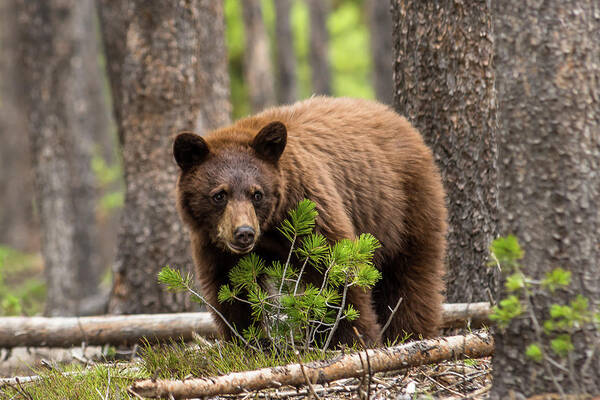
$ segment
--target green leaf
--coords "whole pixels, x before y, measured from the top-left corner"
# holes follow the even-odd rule
[[[556,289],[565,287],[569,285],[571,281],[571,272],[562,268],[556,268],[551,271],[546,273],[546,277],[542,282],[542,287],[550,290],[553,294]]]
[[[218,293],[218,302],[223,303],[227,302],[232,303],[235,299],[235,294],[228,285],[222,285]]]
[[[297,207],[289,212],[289,218],[284,221],[281,228],[277,228],[288,240],[293,241],[294,236],[303,236],[311,233],[315,225],[315,220],[318,214],[315,203],[307,199],[303,199],[299,203]]]
[[[318,233],[312,233],[304,238],[302,241],[302,246],[295,251],[302,260],[308,258],[312,266],[316,268],[318,271],[322,271],[322,266],[321,264],[329,252],[329,246],[325,237]]]
[[[510,322],[514,318],[522,314],[523,312],[523,308],[519,299],[516,296],[512,295],[507,298],[500,301],[499,305],[492,308],[492,313],[490,314],[490,318],[498,323],[501,328],[505,328]]]
[[[567,334],[562,334],[564,335],[560,335],[551,341],[551,347],[554,353],[561,357],[566,357],[571,350],[575,349],[571,341],[571,337]]]
[[[535,343],[528,345],[525,353],[528,358],[529,358],[536,362],[541,362],[543,359],[543,354],[539,344]]]
[[[250,254],[240,259],[237,265],[229,271],[229,275],[230,281],[235,290],[247,289],[254,284],[256,284],[258,277],[265,272],[265,265],[263,260],[259,256],[254,253],[250,253]]]
[[[352,321],[356,320],[359,316],[359,312],[351,305],[353,304],[348,304],[347,308],[344,311],[344,316],[348,321]]]
[[[158,282],[167,286],[167,290],[173,292],[179,292],[187,289],[191,284],[191,276],[188,274],[184,279],[179,270],[172,268],[169,266],[164,266],[158,274]]]
[[[371,288],[381,279],[382,275],[376,268],[371,265],[365,264],[363,264],[358,267],[356,279],[355,282],[357,286]]]
[[[523,251],[520,246],[516,237],[512,235],[508,235],[508,236],[495,239],[492,243],[490,247],[491,252],[494,258],[497,260],[501,267],[511,270],[517,264],[517,260],[523,259]]]
[[[506,289],[510,292],[514,292],[519,290],[525,287],[525,279],[523,274],[519,272],[517,272],[507,277],[505,284]]]

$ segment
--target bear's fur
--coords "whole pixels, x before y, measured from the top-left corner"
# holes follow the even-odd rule
[[[201,137],[190,133],[181,133],[174,142],[174,156],[182,171],[177,184],[178,210],[190,231],[197,276],[206,299],[240,330],[250,325],[250,310],[242,303],[222,304],[217,301],[218,288],[227,282],[228,272],[243,254],[253,250],[268,261],[286,259],[290,244],[275,230],[302,198],[314,201],[319,212],[315,228],[331,242],[365,233],[373,234],[383,245],[375,254],[374,263],[384,276],[370,292],[355,288],[349,291],[348,299],[361,314],[354,324],[371,344],[406,333],[428,337],[437,334],[440,325],[443,285],[446,218],[443,187],[431,153],[416,130],[402,117],[386,106],[371,101],[342,98],[314,97],[290,106],[272,108]],[[336,334],[337,342],[352,342],[355,338],[349,323],[341,323]],[[401,296],[400,306],[382,339],[380,332]],[[215,317],[221,332],[227,339],[232,335],[219,317]],[[314,270],[306,279],[317,282],[320,276]]]

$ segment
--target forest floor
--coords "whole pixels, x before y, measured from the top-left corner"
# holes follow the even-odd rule
[[[51,349],[17,350],[8,355],[4,351],[1,364],[3,375],[35,375],[39,377],[35,382],[25,382],[22,378],[20,383],[0,384],[0,399],[19,398],[39,399],[78,398],[124,399],[138,399],[126,391],[134,379],[151,377],[176,376],[190,373],[177,363],[195,364],[196,359],[183,357],[181,353],[174,352],[167,357],[175,356],[179,361],[162,361],[157,364],[156,353],[150,355],[142,351],[131,357],[131,350],[121,352],[120,357],[131,358],[126,361],[99,362],[106,350],[99,347],[90,347],[85,349],[75,348],[68,350]],[[491,358],[450,361],[372,375],[369,394],[369,399],[395,399],[399,400],[426,399],[486,399],[491,386]],[[368,375],[361,378],[351,378],[338,380],[325,385],[313,385],[313,389],[320,399],[366,399]],[[302,386],[249,392],[236,395],[224,395],[208,397],[213,400],[279,399],[300,399],[310,397],[309,388]],[[115,357],[114,348],[110,356]],[[29,369],[29,374],[22,369]],[[7,369],[12,364],[12,370]]]

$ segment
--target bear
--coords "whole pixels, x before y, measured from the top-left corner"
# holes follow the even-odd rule
[[[368,232],[380,241],[381,247],[375,252],[373,262],[383,276],[371,290],[352,288],[346,298],[359,312],[359,318],[351,323],[342,320],[335,334],[335,343],[351,343],[356,340],[354,325],[371,346],[406,335],[412,338],[436,336],[440,328],[444,286],[446,217],[445,195],[440,176],[431,151],[408,121],[386,105],[367,100],[318,96],[290,105],[270,108],[202,136],[187,132],[180,133],[173,142],[173,154],[180,171],[176,187],[177,209],[189,231],[198,282],[205,299],[241,332],[251,324],[249,306],[240,302],[222,304],[216,299],[219,288],[228,282],[228,273],[241,257],[253,251],[268,261],[286,260],[290,245],[276,229],[303,197],[315,202],[318,213],[314,228],[331,243],[346,238],[351,239]],[[222,336],[229,339],[233,335],[222,320],[212,313]],[[382,330],[396,305],[400,305],[382,336]],[[313,270],[306,280],[318,280],[320,274]]]

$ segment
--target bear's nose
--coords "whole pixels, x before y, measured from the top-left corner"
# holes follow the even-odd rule
[[[234,233],[234,239],[236,244],[241,247],[247,247],[253,244],[255,236],[255,230],[251,227],[246,225],[237,228]]]

